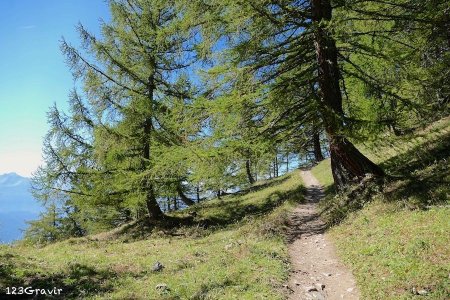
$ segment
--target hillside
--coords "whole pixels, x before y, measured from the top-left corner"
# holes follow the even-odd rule
[[[380,190],[369,183],[362,189],[355,188],[350,192],[350,196],[334,196],[332,192],[332,178],[329,168],[329,160],[324,161],[312,170],[328,189],[329,193],[328,200],[322,203],[323,213],[331,224],[344,221],[330,230],[331,235],[336,242],[339,254],[352,269],[362,294],[362,299],[433,299],[447,299],[450,294],[449,276],[450,272],[450,217],[449,201],[450,189],[449,156],[450,142],[450,118],[435,123],[426,129],[404,137],[387,138],[378,145],[377,152],[365,149],[372,159],[383,166],[388,176]]]
[[[36,288],[63,288],[64,299],[173,299],[253,299],[257,298],[284,299],[283,286],[289,272],[287,248],[282,235],[288,213],[302,198],[299,173],[295,172],[271,181],[258,183],[249,190],[238,195],[228,195],[219,200],[206,202],[171,216],[178,219],[196,212],[194,224],[171,231],[162,227],[146,228],[144,235],[140,223],[127,225],[114,231],[85,238],[72,239],[40,248],[25,246],[0,246],[0,287],[3,292],[7,286],[32,286]],[[159,271],[152,271],[158,261],[165,267]]]
[[[64,299],[212,299],[285,299],[289,293],[286,284],[290,269],[285,234],[289,214],[305,197],[298,170],[270,181],[259,182],[246,191],[199,204],[186,210],[171,214],[172,220],[187,220],[184,226],[174,229],[159,225],[145,225],[139,222],[126,225],[115,230],[84,238],[74,238],[39,248],[25,245],[0,246],[0,286],[3,292],[7,286],[32,286],[36,288],[63,288]],[[419,296],[428,299],[446,299],[449,292],[448,275],[450,270],[448,200],[449,187],[448,154],[450,123],[447,118],[416,134],[402,137],[386,137],[386,143],[375,152],[368,145],[365,152],[385,167],[388,177],[380,189],[365,180],[366,186],[354,188],[346,194],[334,196],[328,159],[312,169],[313,173],[327,188],[328,195],[321,205],[323,217],[333,226],[329,233],[336,243],[338,252],[354,274],[363,299],[412,299]]]

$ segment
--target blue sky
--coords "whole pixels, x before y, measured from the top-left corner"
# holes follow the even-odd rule
[[[41,155],[42,139],[48,128],[46,121],[46,113],[53,102],[63,109],[66,105],[67,97],[74,85],[71,74],[59,49],[60,40],[62,36],[76,46],[79,40],[75,28],[79,21],[91,32],[99,34],[100,19],[108,20],[109,14],[107,3],[103,0],[0,0],[0,173],[15,172],[24,176],[29,176],[41,163]]]

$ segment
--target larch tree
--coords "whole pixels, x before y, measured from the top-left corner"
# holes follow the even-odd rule
[[[399,135],[419,126],[429,124],[430,120],[441,117],[448,112],[449,90],[448,69],[450,65],[449,55],[450,51],[448,40],[450,24],[449,12],[450,8],[448,1],[442,0],[367,1],[339,1],[336,9],[333,25],[336,29],[334,35],[337,41],[343,76],[346,82],[347,107],[351,110],[352,118],[366,123],[365,130],[371,134],[379,130],[382,134],[386,128],[392,130],[394,134]],[[372,138],[366,134],[361,137],[366,140]]]
[[[340,82],[341,76],[338,61],[338,52],[335,41],[328,27],[328,23],[332,18],[332,8],[331,1],[327,0],[311,0],[310,4],[311,12],[312,30],[318,70],[317,75],[317,81],[320,89],[319,93],[322,104],[320,107],[325,130],[328,136],[330,145],[331,163],[335,184],[340,188],[355,178],[363,178],[367,173],[382,176],[383,172],[381,168],[376,165],[361,153],[345,136],[343,130],[345,125],[344,120],[344,112],[342,104],[342,90]]]
[[[164,214],[158,203],[158,198],[168,186],[182,194],[181,186],[185,170],[180,161],[179,151],[188,141],[189,130],[196,130],[194,126],[184,127],[183,108],[192,100],[193,88],[187,77],[187,69],[196,59],[190,43],[191,35],[190,26],[177,7],[177,1],[137,0],[109,1],[112,18],[110,22],[102,24],[102,35],[99,39],[87,31],[82,25],[78,25],[82,46],[79,50],[63,40],[61,47],[76,79],[82,82],[83,94],[74,96],[73,113],[61,118],[60,112],[54,108],[49,135],[44,146],[46,164],[37,171],[34,179],[35,193],[44,197],[54,190],[72,197],[80,196],[84,204],[93,206],[97,205],[117,207],[123,211],[145,207],[149,218],[154,221],[163,218]],[[159,158],[168,157],[168,153],[173,153],[171,165]]]
[[[283,0],[249,1],[228,0],[224,1],[194,1],[193,10],[205,12],[203,26],[205,48],[214,49],[219,45],[228,50],[223,52],[231,65],[253,75],[267,90],[266,98],[267,107],[278,107],[275,115],[268,115],[266,123],[275,133],[278,126],[284,131],[302,128],[307,124],[314,124],[318,116],[326,134],[329,145],[333,177],[338,190],[370,174],[380,177],[384,175],[383,170],[360,152],[348,138],[357,138],[362,128],[384,120],[376,119],[372,120],[358,119],[361,115],[354,115],[352,109],[359,104],[359,94],[348,95],[346,81],[350,80],[357,81],[388,98],[405,104],[398,108],[378,105],[379,113],[387,112],[397,117],[401,109],[405,116],[415,109],[413,101],[385,80],[370,77],[370,66],[361,61],[354,63],[348,60],[349,55],[362,55],[391,62],[391,57],[379,55],[377,45],[370,44],[371,37],[376,36],[378,44],[382,42],[398,49],[412,33],[432,37],[437,42],[445,41],[448,23],[445,14],[432,17],[429,4],[433,3],[445,9],[445,1],[432,1],[424,8],[418,1],[410,0],[396,2],[380,1]],[[377,30],[353,30],[358,21],[374,20]],[[403,30],[403,39],[391,39],[389,34],[393,32],[400,36]],[[426,34],[417,28],[422,24],[427,24]],[[364,42],[347,44],[352,40],[363,38]],[[383,103],[378,98],[372,98],[374,102]]]
[[[450,69],[450,8],[447,0],[246,0],[110,0],[112,21],[102,24],[102,35],[98,38],[79,25],[82,47],[76,48],[63,40],[62,49],[78,83],[69,100],[69,113],[63,113],[54,106],[48,114],[50,128],[44,143],[45,163],[33,177],[34,195],[50,206],[45,224],[66,215],[64,222],[53,222],[52,228],[63,227],[71,234],[83,234],[103,222],[110,227],[145,214],[151,220],[165,218],[158,201],[165,199],[176,206],[178,197],[187,205],[195,203],[189,196],[195,193],[198,199],[213,192],[220,196],[226,191],[252,183],[259,178],[279,175],[285,154],[288,171],[290,153],[314,154],[316,162],[323,159],[321,143],[327,141],[335,184],[339,190],[369,174],[381,177],[384,171],[362,154],[351,142],[378,138],[388,129],[400,135],[417,123],[426,124],[429,120],[448,113],[450,84],[448,73]],[[61,202],[59,207],[52,206],[56,198]]]
[[[213,19],[222,21],[224,25],[214,32],[219,40],[221,36],[226,36],[230,63],[252,73],[262,84],[267,86],[268,105],[275,107],[280,113],[271,120],[266,122],[267,126],[275,127],[284,122],[287,126],[284,130],[299,128],[299,124],[311,122],[317,115],[318,110],[329,139],[333,173],[336,185],[340,188],[355,178],[363,178],[367,172],[382,176],[382,170],[359,152],[344,135],[344,115],[340,82],[340,73],[335,42],[326,24],[331,20],[332,7],[330,1],[225,1],[205,6],[212,11]],[[316,98],[313,91],[319,89],[319,94]]]

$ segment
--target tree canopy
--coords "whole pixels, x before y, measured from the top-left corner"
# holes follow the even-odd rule
[[[45,162],[33,176],[33,193],[49,206],[49,211],[33,229],[36,234],[51,233],[49,239],[55,239],[55,226],[67,235],[82,235],[145,216],[152,221],[163,219],[173,200],[185,205],[238,190],[260,179],[272,177],[313,160],[319,161],[329,154],[336,188],[343,189],[367,176],[384,177],[384,171],[359,151],[354,143],[380,139],[389,132],[399,135],[449,113],[450,34],[449,3],[443,0],[401,0],[397,1],[365,0],[211,0],[110,0],[112,20],[101,24],[102,34],[97,38],[80,24],[78,28],[82,47],[77,48],[64,40],[60,44],[77,84],[69,99],[70,111],[62,112],[55,106],[47,113],[50,126],[43,148]]]

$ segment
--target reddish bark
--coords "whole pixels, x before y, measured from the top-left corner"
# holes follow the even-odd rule
[[[311,0],[312,16],[314,31],[314,37],[316,56],[318,67],[318,81],[320,89],[321,104],[321,113],[324,123],[325,130],[330,142],[330,149],[332,172],[337,189],[341,189],[350,182],[362,179],[367,173],[379,176],[384,176],[382,169],[372,162],[360,152],[356,148],[352,143],[342,136],[342,132],[344,128],[341,90],[339,81],[340,77],[338,62],[338,52],[335,41],[329,32],[325,23],[331,20],[332,14],[332,8],[330,0]]]

